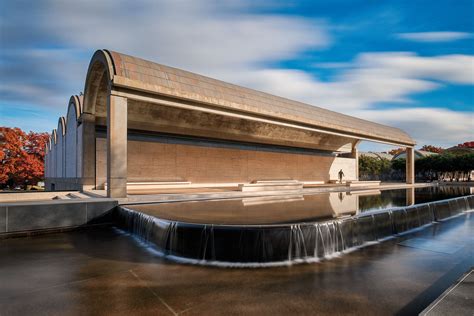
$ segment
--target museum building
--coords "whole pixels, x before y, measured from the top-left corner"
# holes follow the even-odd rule
[[[109,197],[127,197],[127,192],[137,187],[235,187],[257,182],[274,181],[297,181],[306,186],[335,182],[342,168],[346,181],[356,181],[358,177],[357,146],[362,140],[407,147],[407,183],[414,183],[413,139],[402,130],[247,88],[108,50],[98,50],[92,57],[85,82],[84,95],[70,97],[66,117],[59,118],[57,128],[53,130],[46,149],[45,164],[46,188],[50,190],[106,190]]]

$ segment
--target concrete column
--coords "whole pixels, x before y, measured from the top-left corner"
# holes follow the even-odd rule
[[[111,95],[108,97],[107,112],[107,196],[115,198],[123,198],[127,196],[127,99],[119,96]]]
[[[406,183],[409,184],[414,184],[415,182],[415,163],[414,156],[415,158],[414,152],[414,148],[412,147],[407,147],[406,150]]]
[[[358,153],[357,144],[356,144],[352,146],[351,157],[355,159],[355,179],[353,180],[359,180],[359,157]]]
[[[94,189],[95,187],[96,156],[95,131],[95,115],[88,113],[81,113],[82,131],[82,167],[80,168],[82,171],[82,189],[87,190]]]

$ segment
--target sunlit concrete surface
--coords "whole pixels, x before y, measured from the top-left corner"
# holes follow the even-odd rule
[[[437,300],[421,313],[421,315],[437,316],[446,315],[469,316],[473,314],[474,308],[474,266],[470,272],[466,274],[458,281],[441,295]]]
[[[64,315],[75,314],[112,315],[149,314],[172,315],[182,314],[197,315],[232,315],[236,314],[275,315],[303,314],[308,315],[338,315],[342,314],[363,315],[412,315],[420,313],[474,265],[474,249],[472,233],[474,229],[474,213],[467,214],[429,227],[424,230],[368,247],[329,261],[275,268],[231,269],[178,264],[167,261],[150,251],[149,247],[114,229],[95,229],[18,239],[0,240],[0,310],[2,315]],[[459,249],[451,253],[400,244],[414,238],[423,239],[446,244],[455,244]]]

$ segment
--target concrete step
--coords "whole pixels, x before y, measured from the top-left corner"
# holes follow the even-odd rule
[[[73,192],[75,193],[71,193],[67,195],[69,198],[74,199],[86,199],[91,198],[90,196],[79,192]]]
[[[179,188],[186,187],[192,184],[188,181],[167,181],[165,182],[127,182],[127,190],[143,190],[158,189]],[[106,191],[107,189],[107,183],[105,183],[104,187]]]
[[[67,195],[58,195],[54,197],[51,199],[56,200],[68,200],[72,198]]]

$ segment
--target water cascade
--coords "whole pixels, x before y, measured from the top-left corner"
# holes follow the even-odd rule
[[[273,263],[285,263],[309,261],[316,261],[334,256],[349,250],[389,238],[395,235],[402,234],[435,222],[444,220],[470,210],[474,210],[474,195],[470,195],[446,200],[359,214],[355,216],[321,222],[305,222],[294,224],[256,225],[217,225],[188,223],[161,219],[124,207],[118,207],[116,214],[116,222],[118,226],[145,241],[151,243],[167,256],[185,261],[207,264],[223,263],[244,265],[253,265]]]

